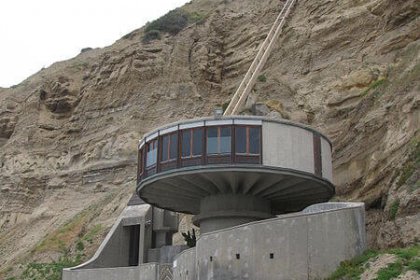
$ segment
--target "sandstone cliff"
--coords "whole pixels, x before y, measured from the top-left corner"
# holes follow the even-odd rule
[[[159,125],[180,119],[210,115],[215,106],[228,102],[245,73],[284,2],[276,0],[194,0],[181,9],[203,17],[199,22],[189,25],[176,35],[162,34],[161,39],[143,42],[144,28],[134,31],[107,48],[87,50],[71,60],[60,62],[38,72],[17,86],[0,90],[0,266],[4,273],[13,273],[8,267],[33,260],[47,261],[56,258],[67,248],[73,248],[78,240],[85,239],[86,255],[92,253],[133,192],[135,186],[136,144],[142,134]],[[334,143],[334,174],[338,200],[365,201],[368,210],[367,215],[370,247],[404,246],[416,242],[420,233],[419,163],[420,145],[420,6],[417,0],[300,0],[295,7],[253,93],[250,103],[258,103],[258,113],[307,123],[326,133]]]

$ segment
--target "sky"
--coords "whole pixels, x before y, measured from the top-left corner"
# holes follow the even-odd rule
[[[57,61],[65,60],[76,56],[82,48],[89,47],[95,48],[108,46],[126,34],[142,26],[148,21],[154,20],[169,11],[184,4],[190,0],[155,0],[151,1],[141,0],[11,0],[0,0],[0,87],[9,87],[19,83],[42,68],[48,66]]]

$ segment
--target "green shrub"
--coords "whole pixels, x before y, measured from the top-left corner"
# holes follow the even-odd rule
[[[368,262],[369,259],[376,257],[379,253],[378,251],[368,250],[363,254],[354,258],[349,261],[345,261],[341,262],[338,268],[327,280],[350,279],[359,279],[364,270],[364,264]]]
[[[417,259],[413,261],[409,264],[408,269],[411,270],[418,271],[416,272],[420,274],[420,259]]]
[[[395,278],[399,276],[403,270],[403,266],[401,262],[398,262],[390,264],[388,266],[379,270],[377,274],[377,280],[389,280]]]
[[[145,30],[145,34],[142,41],[146,43],[152,40],[160,39],[160,32],[168,33],[172,35],[176,35],[189,24],[194,23],[200,24],[204,23],[206,17],[200,13],[196,12],[189,13],[180,8],[178,8],[169,12],[163,16],[158,19],[153,21],[146,26]]]
[[[147,32],[146,32],[142,39],[143,43],[148,43],[154,40],[160,40],[161,38],[160,32],[157,30],[151,30]]]
[[[76,244],[76,250],[79,251],[83,251],[85,247],[84,248],[84,244],[83,241],[79,239]]]
[[[223,103],[221,107],[222,107],[223,112],[225,112],[230,103],[230,99],[229,101]]]
[[[75,258],[71,258],[67,256],[63,256],[57,261],[50,263],[39,263],[35,262],[27,264],[20,278],[22,280],[61,280],[62,272],[63,268],[73,267],[81,263],[80,255]]]
[[[192,229],[192,235],[188,230],[187,233],[181,232],[183,233],[181,233],[184,238],[185,241],[188,247],[189,246],[191,248],[196,246],[196,236],[195,229]]]
[[[414,270],[420,273],[420,245],[415,245],[404,248],[396,248],[379,251],[368,250],[363,254],[348,261],[343,261],[334,273],[327,279],[330,280],[347,280],[360,279],[360,275],[367,269],[369,268],[369,261],[373,260],[381,254],[392,254],[397,257],[397,261],[378,271],[377,276],[374,280],[387,280],[392,279],[404,273],[409,270]]]
[[[186,27],[189,21],[189,15],[184,10],[178,8],[169,12],[163,16],[158,19],[153,21],[146,26],[145,32],[147,33],[150,31],[155,30],[169,33],[173,35],[177,34],[181,30]]]
[[[390,218],[391,220],[395,220],[396,216],[397,215],[400,203],[399,199],[398,199],[394,201],[390,207],[389,214],[390,212]]]
[[[267,80],[266,76],[264,75],[266,74],[262,74],[257,77],[257,78],[259,82],[266,82]]]
[[[194,13],[189,14],[188,19],[189,17],[189,22],[193,23],[202,24],[205,22],[206,17],[203,15],[197,12],[192,12]]]
[[[369,92],[373,91],[373,94],[375,98],[380,96],[381,95],[381,91],[377,90],[384,85],[387,81],[384,77],[383,79],[379,79],[371,83],[368,87],[362,94],[362,96],[364,96],[368,94]]]

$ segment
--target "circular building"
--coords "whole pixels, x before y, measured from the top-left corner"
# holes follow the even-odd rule
[[[331,182],[332,176],[331,144],[328,138],[310,127],[301,124],[258,117],[234,116],[230,117],[197,119],[169,124],[146,135],[139,143],[138,156],[139,161],[138,168],[137,192],[144,201],[161,208],[195,215],[193,222],[204,232],[212,231],[262,219],[271,218],[278,214],[300,211],[309,205],[329,200],[334,194],[335,190]]]

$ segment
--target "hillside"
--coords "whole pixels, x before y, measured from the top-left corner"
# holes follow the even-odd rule
[[[196,19],[176,34],[160,32],[160,39],[143,42],[145,28],[137,29],[104,49],[87,49],[71,60],[59,62],[33,75],[17,86],[0,90],[0,276],[16,274],[17,264],[58,259],[64,252],[74,253],[78,243],[83,242],[83,259],[92,254],[134,191],[136,176],[136,143],[145,132],[159,125],[181,119],[211,115],[214,106],[226,104],[239,84],[282,5],[283,1],[271,0],[193,0],[181,9]],[[300,0],[295,7],[254,91],[250,103],[258,103],[258,113],[276,118],[284,118],[309,124],[329,136],[334,146],[334,182],[338,188],[335,200],[363,201],[367,204],[368,242],[373,249],[415,244],[420,236],[420,39],[420,6],[416,0]],[[186,229],[189,218],[185,216],[181,231]]]

